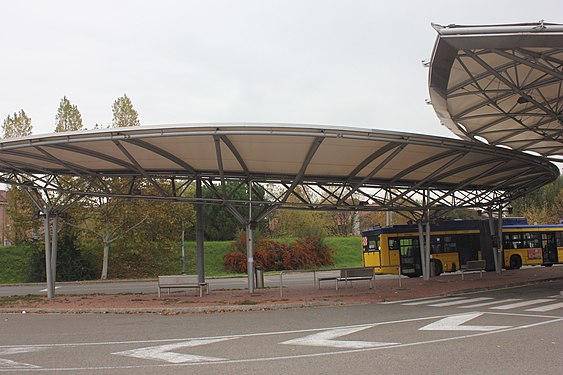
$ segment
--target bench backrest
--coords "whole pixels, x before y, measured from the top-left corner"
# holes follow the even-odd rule
[[[369,277],[374,276],[374,268],[372,267],[363,267],[361,268],[356,268],[342,269],[341,272],[341,277]]]
[[[471,261],[467,261],[465,266],[466,266],[467,269],[484,269],[486,265],[486,261],[484,260],[469,260]]]
[[[165,276],[158,276],[158,282],[160,286],[174,285],[178,285],[195,284],[197,283],[197,279],[196,281],[193,276],[185,275],[169,275]]]

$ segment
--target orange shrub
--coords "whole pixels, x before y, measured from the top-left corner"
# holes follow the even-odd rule
[[[270,239],[261,239],[255,242],[254,247],[254,258],[256,267],[266,271],[281,270],[288,270],[311,269],[316,267],[333,265],[332,256],[334,250],[328,247],[321,238],[314,236],[300,239],[290,244],[285,244],[274,241]],[[246,273],[247,267],[246,250],[245,241],[246,237],[244,233],[235,242],[231,244],[232,251],[223,257],[223,262],[226,270],[238,273]]]

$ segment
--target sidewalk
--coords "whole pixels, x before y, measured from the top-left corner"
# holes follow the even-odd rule
[[[367,281],[354,282],[353,287],[343,287],[336,291],[333,283],[323,284],[322,289],[316,289],[312,285],[285,286],[281,297],[279,287],[259,288],[252,296],[246,289],[214,290],[212,280],[210,294],[200,298],[194,290],[174,292],[159,299],[155,293],[102,295],[98,294],[78,295],[58,295],[51,300],[41,296],[14,297],[13,302],[7,297],[0,303],[0,313],[68,313],[157,313],[162,314],[201,313],[239,311],[260,311],[264,310],[371,303],[437,296],[445,296],[484,290],[499,289],[563,279],[563,267],[535,267],[526,269],[503,271],[502,276],[492,272],[483,273],[482,278],[476,273],[467,274],[462,282],[460,274],[447,274],[425,281],[421,278],[412,279],[402,278],[400,288],[397,279],[376,279],[374,289],[369,289]]]

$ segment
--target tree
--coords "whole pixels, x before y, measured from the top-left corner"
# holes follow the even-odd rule
[[[122,200],[110,197],[105,198],[94,198],[90,200],[90,210],[83,220],[83,224],[77,227],[96,235],[103,243],[103,252],[101,278],[102,280],[107,279],[109,266],[109,259],[110,245],[123,236],[130,233],[148,219],[150,213],[144,212],[139,216],[137,216],[132,219],[125,214],[135,210],[137,202]],[[137,112],[133,108],[131,101],[126,95],[115,100],[112,107],[113,116],[112,123],[114,127],[123,127],[136,126],[140,125]],[[108,185],[121,185],[120,178],[107,178]]]
[[[56,118],[56,123],[55,132],[75,131],[83,129],[82,118],[80,113],[76,105],[72,105],[70,101],[64,96],[60,103],[57,113]]]
[[[37,209],[23,188],[11,187],[8,193],[8,205],[7,212],[10,218],[11,224],[7,234],[11,242],[15,244],[21,244],[27,241],[31,233],[37,232],[38,222],[35,216]],[[22,110],[14,114],[13,117],[9,115],[4,121],[2,129],[4,138],[13,138],[27,136],[31,134],[32,130],[31,118]]]
[[[14,113],[13,117],[9,115],[4,121],[2,128],[3,130],[3,138],[10,138],[27,136],[31,134],[32,132],[31,118],[27,116],[23,109],[18,113]]]
[[[548,224],[558,223],[563,217],[563,213],[561,205],[561,200],[563,196],[563,177],[560,177],[552,183],[546,185],[535,191],[530,193],[523,197],[516,200],[512,203],[514,215],[526,217],[529,223]]]
[[[17,245],[23,244],[28,242],[31,236],[37,236],[39,228],[39,220],[36,214],[38,210],[26,192],[25,189],[17,187],[10,187],[7,193],[7,199],[8,205],[6,211],[9,217],[9,224],[6,225],[6,234],[11,243]]]
[[[81,224],[68,224],[79,230],[85,231],[94,235],[102,241],[103,245],[102,270],[100,276],[101,281],[107,279],[109,266],[109,259],[110,245],[118,239],[133,230],[146,220],[147,216],[139,217],[136,223],[130,224],[125,216],[124,212],[127,208],[127,201],[118,199],[101,197],[92,197],[84,205],[85,211],[76,206],[73,210],[75,218],[82,214],[78,221]]]
[[[133,107],[131,100],[124,94],[124,96],[117,99],[113,104],[112,108],[113,114],[113,118],[112,123],[113,127],[122,127],[139,126],[140,124],[137,111]]]
[[[209,204],[204,206],[204,236],[206,240],[218,241],[231,240],[235,239],[237,235],[244,227],[233,215],[227,208],[222,205]],[[225,185],[226,194],[231,199],[241,201],[248,199],[248,192],[247,185],[228,181]],[[216,185],[214,189],[204,185],[202,192],[203,198],[218,198],[217,194],[221,194],[222,187]],[[253,195],[255,200],[263,200],[265,193],[259,186],[255,185]],[[244,218],[248,218],[248,206],[236,206],[235,208]],[[256,214],[261,208],[255,206],[252,213]],[[259,224],[259,229],[266,224],[263,220]]]

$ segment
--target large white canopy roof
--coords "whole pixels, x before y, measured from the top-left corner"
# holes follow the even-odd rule
[[[49,134],[2,140],[0,144],[0,181],[44,189],[62,190],[84,195],[112,195],[174,200],[190,200],[182,192],[196,179],[201,179],[210,186],[220,186],[227,181],[259,183],[269,191],[264,205],[324,209],[344,208],[367,209],[390,207],[397,209],[418,209],[422,206],[437,208],[461,206],[470,207],[489,207],[501,204],[553,180],[558,176],[557,168],[542,158],[479,143],[416,134],[323,126],[276,124],[195,124],[191,125],[147,126]],[[125,176],[129,181],[119,190],[106,182],[108,176]],[[232,200],[222,188],[217,188],[217,203],[245,203]],[[61,175],[82,178],[60,180]]]
[[[438,116],[444,125],[463,138],[484,141],[493,145],[508,147],[515,150],[535,152],[553,161],[563,161],[563,25],[540,22],[531,24],[481,26],[433,25],[438,33],[431,61],[429,81],[431,101]]]

